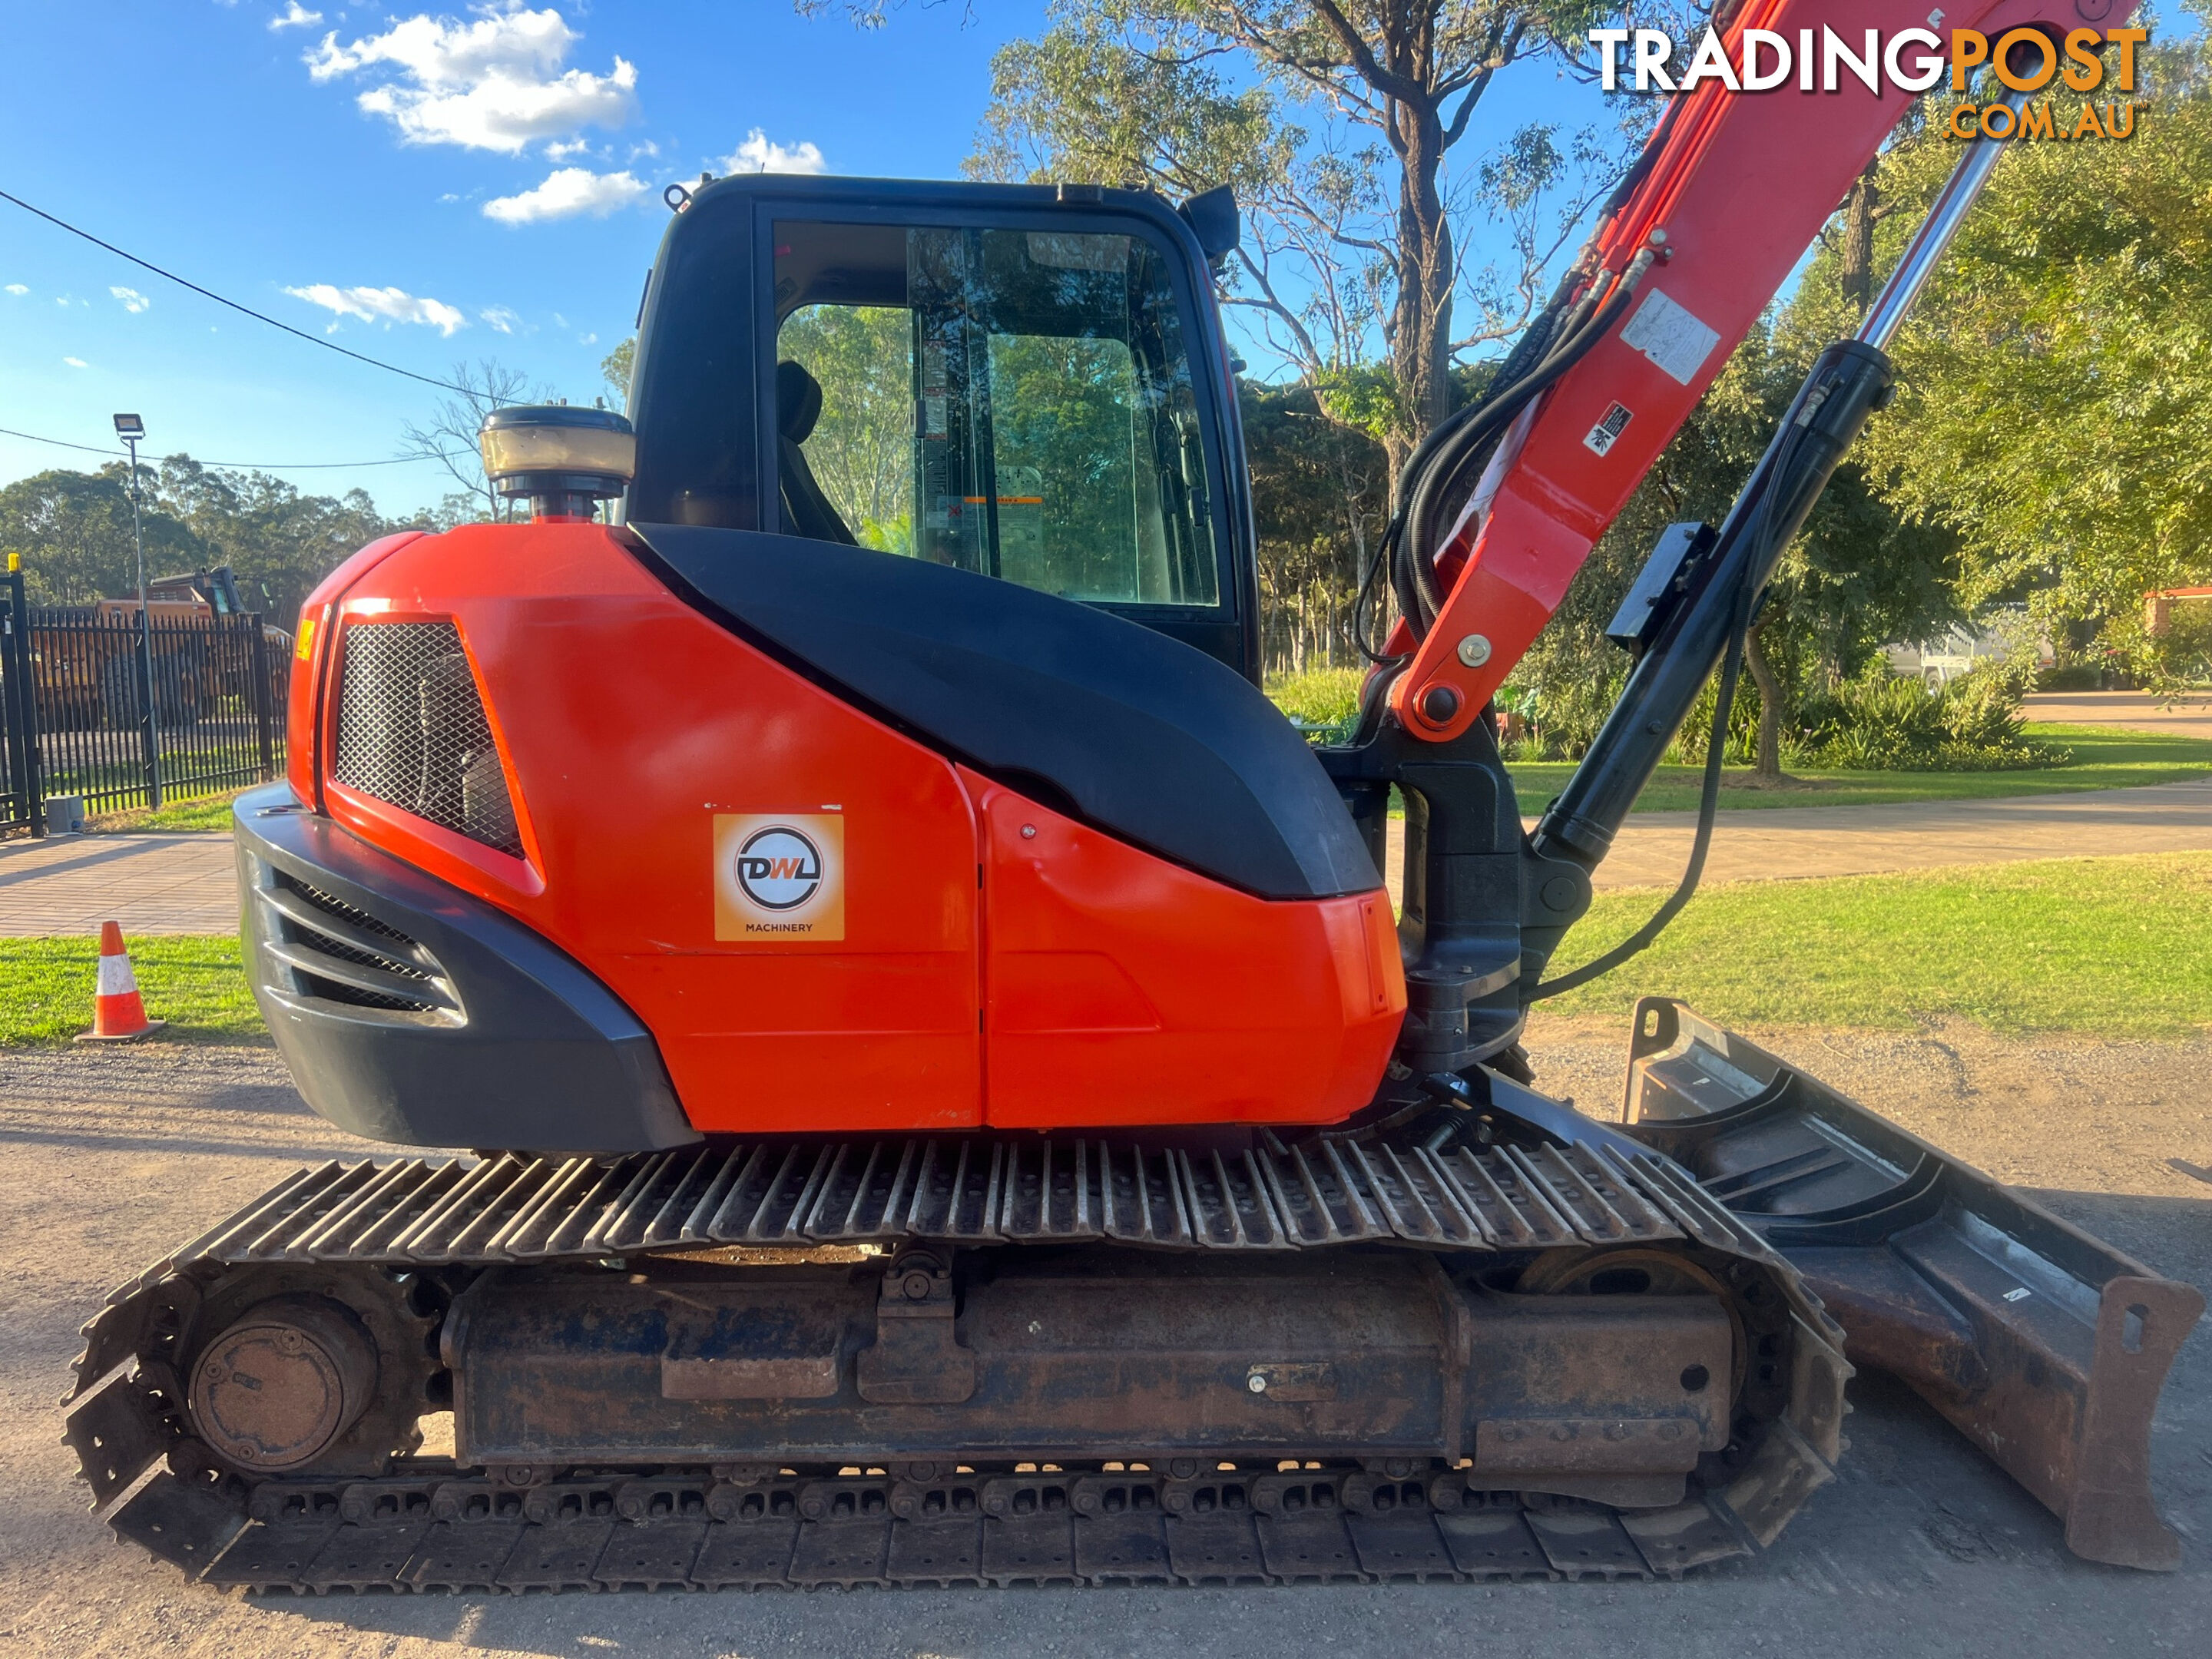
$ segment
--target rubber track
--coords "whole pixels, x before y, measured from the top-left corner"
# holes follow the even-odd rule
[[[1506,1495],[1474,1494],[1474,1507],[1432,1509],[1423,1480],[1369,1480],[1359,1513],[1344,1507],[1345,1471],[1273,1478],[1296,1483],[1297,1509],[1256,1513],[1251,1501],[1263,1474],[1248,1469],[1179,1481],[1146,1474],[976,1474],[904,1490],[914,1516],[890,1512],[896,1484],[886,1479],[787,1480],[748,1487],[714,1483],[707,1474],[562,1483],[526,1493],[478,1481],[382,1480],[341,1487],[262,1486],[250,1506],[269,1517],[247,1523],[201,1575],[209,1583],[266,1592],[691,1589],[1419,1582],[1677,1577],[1692,1567],[1751,1553],[1751,1546],[1722,1511],[1698,1502],[1659,1516],[1619,1516],[1587,1504],[1530,1510]]]
[[[1765,1244],[1666,1158],[1581,1147],[1450,1147],[1330,1139],[1223,1153],[1110,1140],[965,1136],[860,1142],[793,1140],[726,1142],[610,1160],[580,1158],[333,1162],[299,1172],[173,1259],[227,1263],[354,1261],[401,1266],[488,1265],[725,1246],[772,1247],[932,1240],[968,1246],[1108,1240],[1180,1250],[1291,1250],[1389,1240],[1462,1251],[1522,1250],[1691,1238],[1736,1254],[1771,1258]]]
[[[1532,1510],[1434,1466],[1398,1481],[1340,1467],[1288,1476],[1255,1468],[1199,1474],[981,1472],[921,1486],[827,1470],[738,1486],[702,1469],[617,1474],[516,1492],[426,1458],[397,1460],[387,1479],[336,1485],[217,1475],[187,1431],[177,1380],[202,1291],[241,1264],[278,1262],[469,1267],[692,1249],[934,1240],[981,1246],[1106,1238],[1181,1249],[1289,1250],[1370,1240],[1473,1253],[1682,1240],[1758,1261],[1774,1272],[1809,1334],[1841,1340],[1784,1260],[1668,1159],[1581,1148],[1462,1148],[1330,1139],[1231,1154],[1146,1149],[1132,1142],[969,1138],[725,1143],[635,1158],[330,1164],[292,1176],[219,1227],[116,1291],[86,1331],[65,1431],[97,1508],[115,1532],[210,1583],[265,1590],[477,1589],[1354,1582],[1668,1576],[1751,1552],[1828,1473],[1785,1424],[1772,1431],[1808,1472],[1779,1514],[1739,1517],[1720,1495],[1632,1514],[1569,1502]]]

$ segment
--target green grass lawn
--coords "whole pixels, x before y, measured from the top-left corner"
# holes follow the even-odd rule
[[[2212,853],[2188,853],[1995,865],[1936,872],[1730,884],[1701,892],[1652,947],[1599,981],[1540,1006],[1560,1014],[1626,1015],[1638,994],[1674,994],[1721,1024],[1909,1029],[1923,1015],[1960,1016],[2004,1034],[2057,1030],[2130,1037],[2179,1037],[2212,1031]],[[1561,972],[1627,937],[1656,908],[1655,893],[1601,894],[1553,964]]]
[[[240,942],[234,935],[127,938],[134,969],[149,1016],[170,1022],[161,1039],[226,1043],[265,1042],[265,1031],[242,971]],[[76,939],[0,939],[0,1045],[63,1043],[91,1025],[98,955],[96,937]]]
[[[212,831],[228,831],[231,825],[231,804],[240,791],[227,791],[220,793],[166,805],[158,813],[142,810],[107,814],[89,821],[87,829],[94,833]]]
[[[1928,799],[1977,799],[2135,787],[2212,775],[2212,740],[2101,727],[2031,724],[2029,735],[2071,750],[2073,759],[2063,767],[2015,771],[1929,773],[1825,771],[1791,772],[1799,787],[1772,790],[1747,786],[1747,769],[1726,772],[1719,804],[1730,809],[1904,803]],[[104,815],[89,826],[96,832],[228,830],[234,791],[167,805],[160,813],[137,811]],[[1662,766],[1636,803],[1636,811],[1694,811],[1703,775],[1698,767]],[[1510,767],[1524,813],[1534,816],[1565,786],[1574,763],[1512,763]]]
[[[2212,852],[2002,865],[1938,872],[1727,885],[1701,893],[1654,947],[1601,981],[1543,1005],[1547,1013],[1625,1016],[1638,994],[1675,994],[1723,1024],[1900,1029],[1929,1015],[1960,1016],[2006,1034],[2051,1030],[2133,1037],[2180,1037],[2212,1031]],[[171,1021],[167,1036],[217,1043],[261,1041],[262,1025],[246,988],[234,937],[137,939],[131,952],[150,1014]],[[90,1024],[96,946],[90,939],[0,939],[0,1044],[60,1043]],[[1653,893],[1601,895],[1563,952],[1560,969],[1589,959],[1632,932],[1655,908]]]
[[[2055,768],[1986,772],[1791,772],[1802,787],[1778,789],[1750,787],[1731,781],[1748,779],[1747,769],[1725,771],[1720,799],[1723,808],[1771,808],[1905,803],[1917,800],[1977,799],[2145,786],[2212,774],[2212,740],[2105,727],[2030,724],[2027,735],[2071,750],[2071,762]],[[1662,766],[1636,803],[1636,811],[1695,811],[1702,781],[1701,768]],[[1523,813],[1533,816],[1565,787],[1575,763],[1547,762],[1510,764]]]

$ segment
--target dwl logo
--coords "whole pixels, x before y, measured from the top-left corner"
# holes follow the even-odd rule
[[[752,814],[715,814],[713,820],[713,880],[715,939],[777,945],[834,943],[845,939],[844,825],[841,810],[829,809],[817,813],[776,811]]]
[[[804,833],[787,826],[773,826],[759,830],[744,842],[735,859],[737,881],[747,897],[763,908],[775,911],[791,910],[806,903],[819,890],[823,875],[821,851]]]

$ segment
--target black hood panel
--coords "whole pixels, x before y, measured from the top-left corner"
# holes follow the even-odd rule
[[[1269,899],[1302,899],[1375,890],[1382,883],[1336,790],[1296,730],[1254,686],[1212,657],[1118,616],[1000,580],[865,549],[737,530],[652,524],[630,526],[678,587],[793,667],[949,755],[1114,835],[1236,888]]]

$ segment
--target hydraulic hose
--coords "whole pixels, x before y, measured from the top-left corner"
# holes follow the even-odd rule
[[[1705,557],[1676,578],[1674,607],[1566,788],[1547,808],[1530,842],[1536,853],[1596,866],[1718,658],[1724,662],[1691,857],[1675,891],[1637,934],[1591,963],[1534,988],[1528,1000],[1551,996],[1594,979],[1645,947],[1687,902],[1702,874],[1717,807],[1726,728],[1748,631],[1774,567],[1869,416],[1889,401],[1892,369],[1883,351],[1985,183],[2002,147],[1986,143],[1969,147],[1852,340],[1832,344],[1815,364]],[[2007,100],[2017,112],[2027,94],[2016,92]]]
[[[1411,487],[1429,471],[1440,447],[1472,422],[1489,416],[1496,404],[1493,399],[1463,408],[1431,428],[1410,456],[1402,472],[1392,519],[1368,561],[1353,608],[1353,643],[1371,663],[1395,661],[1386,654],[1379,617],[1371,638],[1367,629],[1379,583],[1387,574],[1403,613],[1425,628],[1416,597],[1401,584],[1405,573],[1397,554],[1406,532]],[[1554,344],[1572,336],[1599,287],[1594,281],[1579,301],[1571,297],[1583,265],[1578,262],[1522,336],[1498,373],[1498,381],[1510,387],[1545,361]]]
[[[1750,590],[1747,586],[1739,591],[1723,659],[1702,780],[1698,812],[1690,854],[1677,887],[1634,934],[1590,962],[1538,985],[1526,995],[1529,1003],[1557,996],[1605,975],[1650,946],[1687,904],[1700,882],[1713,831],[1730,719],[1753,609]]]
[[[1387,568],[1399,606],[1417,638],[1424,637],[1444,600],[1436,574],[1435,557],[1443,540],[1440,515],[1469,468],[1486,465],[1491,450],[1521,410],[1579,362],[1619,321],[1655,256],[1645,249],[1609,285],[1602,274],[1578,301],[1565,308],[1549,344],[1534,368],[1512,379],[1504,390],[1438,424],[1408,459],[1399,505],[1361,586],[1363,608],[1372,595],[1378,573]],[[1362,640],[1361,649],[1372,661],[1386,660],[1380,649]],[[1522,350],[1508,358],[1505,373],[1512,374]]]
[[[1684,579],[1686,586],[1567,786],[1547,810],[1532,839],[1538,852],[1594,867],[1603,859],[1616,832],[1729,645],[1738,593],[1747,590],[1754,607],[1778,562],[1872,410],[1886,401],[1892,381],[1888,361],[1881,353],[1854,341],[1831,345],[1811,370],[1771,443],[1746,483],[1710,551]]]
[[[1589,963],[1533,988],[1525,1001],[1545,1000],[1600,977],[1648,947],[1687,904],[1700,881],[1714,827],[1729,727],[1748,633],[1776,564],[1870,412],[1886,400],[1891,382],[1887,358],[1868,346],[1848,341],[1831,347],[1814,368],[1708,553],[1690,578],[1690,587],[1644,658],[1565,792],[1549,805],[1531,841],[1535,851],[1595,866],[1718,659],[1720,679],[1704,769],[1696,831],[1684,874],[1673,892],[1635,933]]]
[[[1486,403],[1473,419],[1449,432],[1431,459],[1414,478],[1407,495],[1407,524],[1402,553],[1422,592],[1422,634],[1444,604],[1434,562],[1448,532],[1439,520],[1459,479],[1486,463],[1489,453],[1523,408],[1583,358],[1619,319],[1651,260],[1646,252],[1607,289],[1586,321],[1578,322],[1571,313],[1559,344],[1547,352],[1537,367]]]

